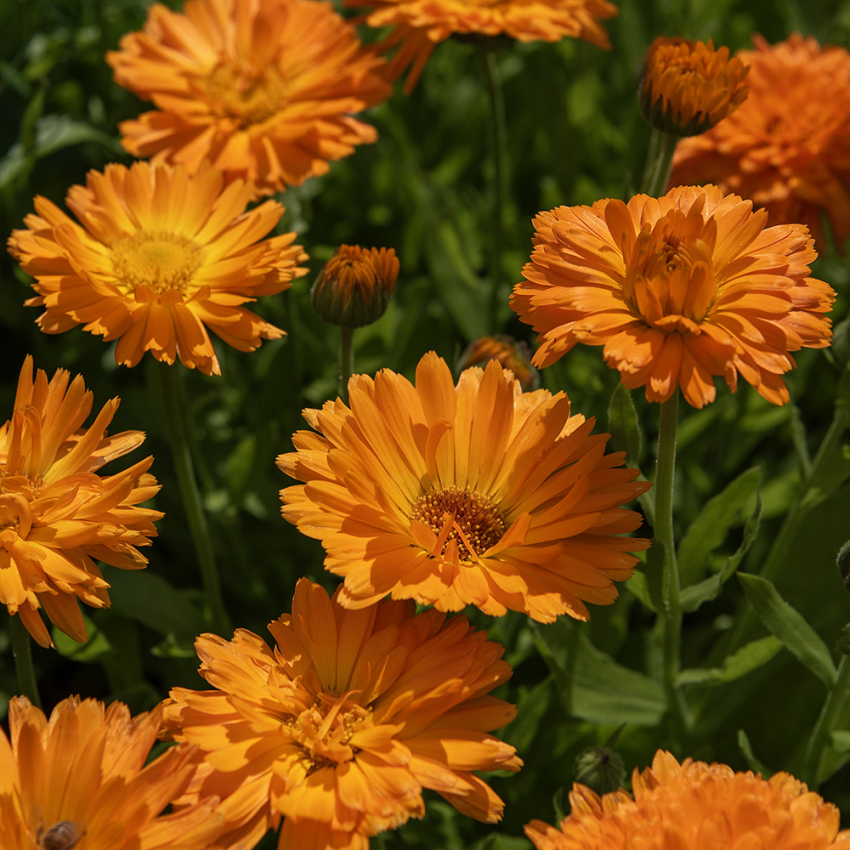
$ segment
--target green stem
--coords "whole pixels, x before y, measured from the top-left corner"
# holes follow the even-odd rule
[[[34,706],[41,708],[41,703],[38,691],[31,650],[30,636],[19,615],[10,615],[10,631],[11,641],[15,663],[20,694],[26,696]]]
[[[806,758],[805,779],[810,789],[817,790],[820,784],[819,775],[820,764],[824,749],[833,730],[844,708],[850,687],[850,656],[843,655],[839,667],[837,678],[826,699],[817,724],[813,732],[808,746]]]
[[[353,372],[353,342],[354,328],[340,326],[340,341],[338,375],[338,393],[340,398],[346,403],[348,402],[348,386],[349,380]]]
[[[231,629],[222,596],[220,582],[207,520],[196,478],[190,447],[188,418],[183,390],[178,372],[180,366],[161,364],[158,369],[169,437],[181,495],[203,581],[205,616],[209,624],[222,636],[227,636]]]
[[[653,137],[650,141],[648,158],[643,180],[642,191],[652,197],[658,197],[664,193],[670,174],[673,156],[678,142],[678,137],[653,128]]]

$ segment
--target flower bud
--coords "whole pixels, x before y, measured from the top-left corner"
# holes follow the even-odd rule
[[[458,367],[458,372],[474,366],[485,367],[490,360],[495,360],[515,374],[523,390],[528,391],[539,388],[540,382],[539,373],[531,364],[531,358],[527,343],[518,342],[508,335],[483,336],[474,341],[461,356]]]
[[[314,309],[326,323],[352,328],[372,323],[382,316],[385,311],[394,287],[399,270],[399,261],[393,248],[363,248],[359,246],[341,245],[318,275],[311,289],[311,298]]]
[[[585,750],[577,757],[574,767],[574,781],[590,788],[600,795],[612,792],[622,787],[626,777],[626,772],[623,758],[614,750],[606,746],[594,746]]]

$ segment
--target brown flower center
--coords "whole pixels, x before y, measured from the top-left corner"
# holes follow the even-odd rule
[[[242,129],[261,123],[272,117],[282,109],[285,96],[289,87],[278,69],[272,65],[257,68],[253,63],[241,60],[216,66],[204,82],[208,98],[213,110],[217,115],[235,120]]]
[[[193,276],[201,265],[203,258],[203,253],[200,247],[182,235],[161,231],[147,231],[141,230],[116,242],[112,247],[112,262],[117,286],[128,294],[133,293],[138,287],[147,286],[159,295],[176,290],[185,296],[192,288]]]
[[[422,496],[414,503],[411,519],[421,521],[438,535],[439,554],[444,554],[449,541],[456,540],[463,558],[465,549],[475,559],[501,539],[505,532],[506,526],[496,507],[488,497],[480,493],[453,486],[442,490],[430,492]]]

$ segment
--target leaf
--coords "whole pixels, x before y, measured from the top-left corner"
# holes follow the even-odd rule
[[[838,730],[831,733],[831,743],[834,750],[839,753],[850,753],[850,731],[844,730]]]
[[[92,662],[111,650],[111,645],[105,634],[97,627],[89,617],[84,614],[83,618],[88,636],[88,640],[82,645],[56,627],[52,627],[52,635],[55,647],[59,655],[84,663]]]
[[[644,606],[657,614],[657,609],[650,595],[647,578],[644,572],[636,570],[626,583],[626,588],[635,595]]]
[[[710,684],[719,684],[734,681],[761,667],[773,658],[782,647],[781,640],[771,635],[748,644],[726,658],[723,667],[717,668],[695,668],[682,670],[677,681],[681,685]]]
[[[505,730],[502,737],[520,752],[528,751],[535,736],[539,730],[540,721],[550,704],[552,692],[552,677],[548,676],[534,687],[524,691],[517,701],[517,712],[516,717]]]
[[[741,512],[755,495],[761,483],[761,470],[756,467],[744,472],[730,483],[720,494],[709,500],[697,518],[690,526],[679,547],[678,558],[680,576],[683,587],[690,585],[702,578],[707,568],[710,554],[724,542],[730,529],[737,524]]]
[[[616,387],[608,407],[608,429],[611,434],[610,446],[616,451],[626,451],[628,464],[634,466],[640,465],[642,452],[642,438],[639,426],[637,413],[634,402],[628,389],[621,383]]]
[[[753,772],[760,774],[764,779],[768,779],[772,776],[773,772],[768,768],[755,756],[748,738],[744,730],[739,730],[737,738],[738,746],[748,765]]]
[[[512,836],[493,832],[473,844],[469,846],[468,850],[533,850],[531,842],[524,837]]]
[[[830,652],[824,643],[802,616],[782,598],[771,582],[761,577],[747,574],[737,574],[739,579],[750,602],[764,624],[798,659],[830,688],[834,685],[837,674]]]

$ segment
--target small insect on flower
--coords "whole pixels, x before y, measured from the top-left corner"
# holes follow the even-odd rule
[[[46,850],[71,850],[86,833],[85,828],[80,824],[65,820],[55,824],[45,831],[43,826],[39,828],[36,839],[37,846]]]

